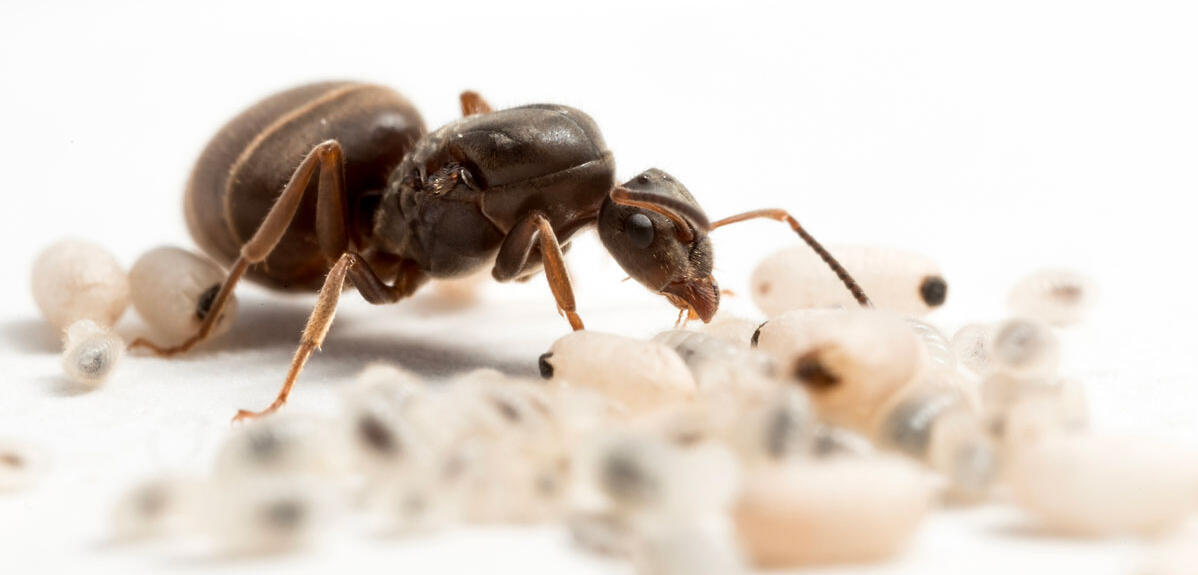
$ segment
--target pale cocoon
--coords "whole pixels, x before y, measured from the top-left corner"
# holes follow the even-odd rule
[[[111,326],[120,318],[129,303],[130,291],[129,281],[123,269],[109,252],[94,244],[77,240],[64,240],[50,246],[41,252],[35,261],[32,272],[32,290],[35,301],[44,318],[59,331],[80,320],[87,319],[105,326]]]
[[[133,305],[145,322],[162,336],[176,340],[190,337],[198,331],[213,299],[226,277],[226,273],[215,263],[204,257],[179,248],[165,246],[156,248],[144,254],[136,261],[129,274]],[[229,329],[236,314],[237,304],[236,297],[231,295],[210,337],[220,335]]]

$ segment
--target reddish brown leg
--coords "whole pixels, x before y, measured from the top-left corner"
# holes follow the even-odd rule
[[[129,349],[146,348],[160,356],[171,356],[188,351],[206,339],[216,324],[235,287],[250,265],[263,262],[286,232],[300,204],[305,190],[319,167],[317,233],[322,252],[332,262],[349,246],[345,223],[346,216],[342,153],[340,145],[332,139],[317,146],[308,154],[294,173],[281,194],[252,238],[242,246],[240,256],[234,263],[197,333],[178,345],[166,347],[160,346],[144,338],[138,338],[130,344]]]
[[[284,383],[272,404],[264,410],[256,412],[240,409],[235,416],[234,421],[265,416],[275,412],[285,404],[295,382],[311,354],[320,347],[332,323],[346,275],[357,259],[353,254],[345,253],[337,262],[330,271],[321,289],[317,303],[308,320]]]
[[[563,254],[549,220],[539,213],[535,213],[520,222],[509,232],[500,249],[492,275],[497,281],[507,281],[516,278],[524,269],[534,244],[539,244],[542,263],[551,290],[555,298],[559,312],[566,317],[575,331],[584,329],[583,323],[576,311],[575,301]]]
[[[779,209],[762,209],[743,213],[719,220],[710,225],[713,230],[723,226],[752,219],[762,218],[771,219],[787,223],[817,254],[831,269],[848,289],[862,307],[872,307],[872,303],[857,282],[825,248],[801,226],[797,220],[786,211]]]
[[[479,114],[491,113],[492,107],[476,92],[472,91],[465,91],[460,94],[461,109],[463,117]]]

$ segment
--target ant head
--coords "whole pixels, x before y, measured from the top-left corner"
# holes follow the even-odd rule
[[[657,169],[649,169],[613,190],[600,209],[597,231],[604,246],[627,273],[652,291],[662,294],[675,306],[696,315],[705,322],[710,321],[718,308],[720,292],[712,273],[713,255],[711,244],[707,235],[710,225],[704,213],[688,190],[669,174]]]

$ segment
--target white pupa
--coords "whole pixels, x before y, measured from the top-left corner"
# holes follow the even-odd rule
[[[557,340],[546,354],[541,355],[540,364],[542,377],[574,386],[592,388],[621,403],[634,412],[643,412],[676,402],[690,399],[696,393],[696,384],[687,365],[676,352],[663,344],[610,334],[583,330],[573,332]]]
[[[762,321],[718,313],[710,323],[699,325],[695,331],[715,336],[746,348],[751,346],[751,338]]]
[[[839,311],[790,311],[762,325],[756,335],[757,347],[773,356],[783,377],[788,376],[806,388],[817,411],[825,422],[868,433],[873,414],[894,394],[913,381],[929,362],[922,342],[902,319],[887,312],[872,310],[844,310]]]
[[[49,246],[38,255],[32,269],[32,290],[35,301],[44,318],[59,331],[80,320],[88,319],[104,326],[113,326],[128,306],[130,295],[130,284],[125,272],[112,254],[95,244],[77,240],[64,240]]]
[[[201,534],[207,537],[219,551],[232,555],[285,552],[293,550],[313,542],[323,526],[327,525],[332,509],[330,495],[319,483],[307,478],[255,476],[257,477],[224,478],[209,485],[204,494],[204,501],[195,523]]]
[[[999,458],[998,449],[984,432],[980,417],[973,410],[967,397],[957,389],[917,386],[902,392],[881,410],[872,434],[876,443],[883,448],[904,454],[928,465],[945,476],[954,495],[974,499],[984,494],[999,476]]]
[[[129,275],[132,302],[138,313],[149,326],[164,337],[178,339],[190,337],[198,331],[226,277],[226,273],[214,261],[183,249],[164,246],[146,252],[134,264]],[[230,296],[210,337],[214,337],[227,331],[236,317],[237,303],[235,296]]]
[[[112,510],[110,519],[113,535],[118,541],[130,541],[183,533],[194,524],[199,511],[204,487],[200,481],[182,477],[160,477],[137,484],[118,499]]]
[[[736,344],[710,334],[689,330],[676,329],[658,333],[651,341],[661,343],[672,349],[687,363],[700,392],[726,391],[732,393],[742,390],[750,393],[775,384],[772,380],[774,369],[773,360],[766,354],[742,345]]]
[[[1092,306],[1096,297],[1096,288],[1089,278],[1075,271],[1066,269],[1044,269],[1036,272],[1022,279],[1011,288],[1008,297],[1008,305],[1013,315],[1033,318],[1055,326],[1067,326],[1081,321]]]
[[[740,498],[732,514],[742,547],[756,567],[774,569],[819,564],[881,560],[897,553],[915,532],[930,506],[932,483],[926,474],[901,459],[882,457],[840,457],[756,469],[747,478]]]
[[[987,341],[989,346],[992,369],[1020,377],[1047,377],[1056,374],[1060,359],[1059,342],[1052,330],[1040,322],[1021,318],[1015,318],[1003,322],[994,327]]]
[[[948,287],[935,262],[919,254],[878,246],[839,246],[828,249],[858,283],[878,308],[915,316],[922,316],[943,304],[947,296]],[[842,282],[820,257],[806,246],[795,246],[778,251],[758,264],[751,277],[751,295],[757,306],[770,317],[795,309],[818,308],[857,307],[858,303]]]
[[[1087,535],[1158,534],[1178,524],[1198,507],[1198,455],[1193,450],[1152,440],[1071,433],[1048,436],[1018,451],[1010,463],[1008,478],[1014,500],[1050,528],[1070,533]]]
[[[81,320],[72,324],[65,332],[62,365],[65,373],[71,380],[89,387],[99,386],[108,379],[123,356],[125,345],[122,339],[110,329],[90,320]]]

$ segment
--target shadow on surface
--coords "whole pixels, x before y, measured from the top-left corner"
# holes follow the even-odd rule
[[[0,323],[0,338],[6,346],[23,353],[61,353],[62,345],[60,339],[48,323],[40,319],[18,319]]]

